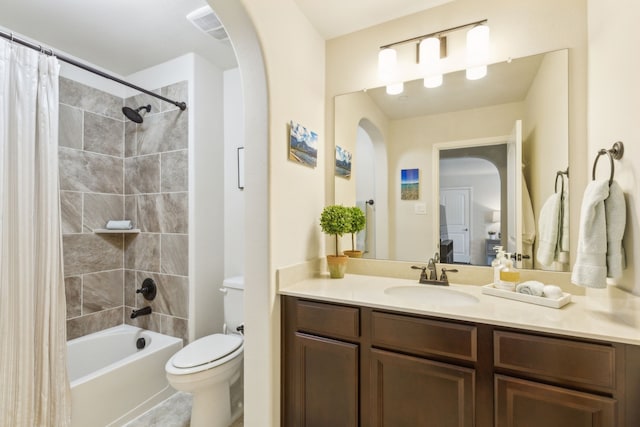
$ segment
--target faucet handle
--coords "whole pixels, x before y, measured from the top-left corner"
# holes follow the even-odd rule
[[[444,282],[448,283],[448,278],[446,273],[449,272],[458,272],[458,269],[450,269],[442,268],[441,273],[440,279],[443,283]]]
[[[426,273],[427,267],[423,266],[416,266],[414,265],[410,268],[413,269],[421,270],[419,282],[422,283],[426,283],[427,279],[427,275]]]

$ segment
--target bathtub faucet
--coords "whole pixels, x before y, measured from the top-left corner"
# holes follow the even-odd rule
[[[133,310],[130,317],[132,318],[132,319],[142,315],[147,315],[151,314],[152,310],[150,306],[147,306],[137,310]]]

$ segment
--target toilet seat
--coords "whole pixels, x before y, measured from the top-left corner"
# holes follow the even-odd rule
[[[223,364],[233,359],[243,352],[243,339],[241,335],[215,334],[200,338],[191,343],[176,353],[168,362],[165,367],[167,372],[176,375],[186,375],[210,369]]]

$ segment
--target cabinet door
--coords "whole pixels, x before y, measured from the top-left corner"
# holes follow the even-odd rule
[[[358,360],[359,354],[358,345],[300,333],[296,333],[294,337],[294,351],[293,360],[287,361],[294,364],[294,394],[286,403],[293,406],[288,412],[292,414],[291,418],[286,420],[286,425],[298,427],[358,426],[358,404],[359,398],[358,389]]]
[[[436,427],[469,427],[474,425],[474,401],[475,371],[472,369],[374,349],[371,353],[371,365],[370,418],[372,426],[401,427],[431,426]]]
[[[615,427],[616,400],[609,398],[533,382],[497,375],[495,376],[496,427]]]

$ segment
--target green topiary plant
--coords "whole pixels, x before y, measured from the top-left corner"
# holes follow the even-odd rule
[[[349,211],[349,226],[347,232],[351,233],[352,251],[355,251],[355,235],[364,229],[366,224],[366,218],[364,213],[361,209],[356,206],[347,208]]]
[[[338,245],[340,236],[349,231],[350,221],[350,213],[347,207],[339,205],[331,205],[325,207],[321,213],[320,222],[320,227],[324,233],[335,236],[335,253],[337,257],[339,254]]]

